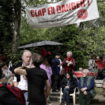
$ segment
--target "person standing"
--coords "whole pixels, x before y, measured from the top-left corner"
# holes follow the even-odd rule
[[[74,71],[75,67],[75,58],[74,60],[73,55],[71,51],[69,51],[67,52],[67,56],[64,60],[63,63],[63,67],[65,71],[65,73],[72,72]]]
[[[52,83],[51,79],[52,73],[52,69],[50,65],[50,61],[48,57],[47,56],[43,58],[43,61],[41,65],[40,64],[40,68],[44,70],[47,74],[50,85]]]
[[[53,73],[52,78],[52,91],[56,91],[60,89],[60,59],[59,61],[60,56],[59,55],[55,55],[55,57],[56,58],[52,59],[52,66],[51,64]]]
[[[95,56],[91,56],[91,57],[88,62],[88,67],[90,71],[94,71],[95,67],[96,67]]]
[[[33,64],[36,66],[33,68],[27,68],[23,69],[22,67],[18,68],[15,69],[15,73],[22,75],[25,75],[27,77],[28,85],[28,90],[29,94],[28,92],[29,101],[29,105],[46,105],[46,98],[49,94],[50,86],[48,79],[47,73],[43,70],[40,68],[40,64],[42,63],[42,59],[40,55],[33,54],[32,58]],[[45,89],[46,86],[46,91]]]
[[[14,67],[13,70],[16,68],[19,67],[24,67],[31,68],[35,66],[32,64],[32,55],[31,51],[28,50],[24,50],[22,56],[22,62],[21,62]],[[24,96],[26,101],[26,104],[28,104],[28,93],[27,80],[26,76],[22,75],[20,75],[16,74],[17,80],[17,86],[15,87],[17,87],[23,91],[24,92]],[[15,71],[13,71],[13,72],[14,72]]]
[[[91,101],[95,95],[94,87],[95,87],[94,77],[92,77],[88,76],[89,70],[88,69],[84,69],[83,72],[83,78],[82,76],[79,80],[79,82],[78,86],[80,91],[79,98],[79,105],[90,105]]]
[[[104,79],[105,77],[104,73],[105,71],[105,61],[104,61],[102,56],[97,56],[96,62],[95,60],[97,66],[98,72],[98,77],[96,78],[100,79]]]

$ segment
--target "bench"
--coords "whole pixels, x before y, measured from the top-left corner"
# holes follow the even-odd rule
[[[98,88],[102,88],[103,80],[95,80],[95,86]]]

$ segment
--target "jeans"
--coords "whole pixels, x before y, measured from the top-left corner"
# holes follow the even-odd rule
[[[67,105],[71,104],[70,103],[70,98],[69,94],[70,92],[70,88],[64,88],[63,93],[63,97],[62,101],[65,102],[66,102]]]
[[[25,102],[26,100],[26,105],[28,105],[29,101],[28,103],[28,92],[24,92]]]

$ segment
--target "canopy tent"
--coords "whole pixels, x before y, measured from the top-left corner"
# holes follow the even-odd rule
[[[53,41],[49,41],[46,40],[42,41],[29,44],[24,45],[17,47],[20,49],[28,48],[41,46],[47,46],[45,45],[51,46],[62,45],[64,44],[57,42]]]

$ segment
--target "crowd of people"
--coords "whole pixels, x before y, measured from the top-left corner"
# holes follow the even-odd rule
[[[76,62],[71,51],[68,51],[64,60],[61,60],[61,56],[58,54],[54,54],[56,55],[52,58],[51,58],[49,53],[45,56],[43,56],[37,53],[32,53],[32,52],[28,50],[24,50],[22,56],[22,61],[19,63],[11,67],[7,65],[4,61],[0,61],[0,105],[48,105],[49,96],[51,92],[55,92],[60,91],[61,87],[63,92],[62,101],[62,105],[67,104],[65,105],[70,105],[71,101],[70,100],[70,96],[69,94],[73,92],[75,88],[78,88],[80,92],[79,97],[79,104],[82,105],[90,105],[91,99],[95,96],[95,92],[94,89],[95,85],[94,81],[95,77],[93,76],[88,76],[88,74],[91,70],[91,72],[97,71],[98,75],[97,78],[105,78],[104,72],[105,70],[105,65],[104,61],[101,57],[97,57],[96,59],[92,56],[88,63],[88,68],[80,68],[81,72],[82,70],[83,75],[81,78],[77,78],[74,74],[76,63]]]

